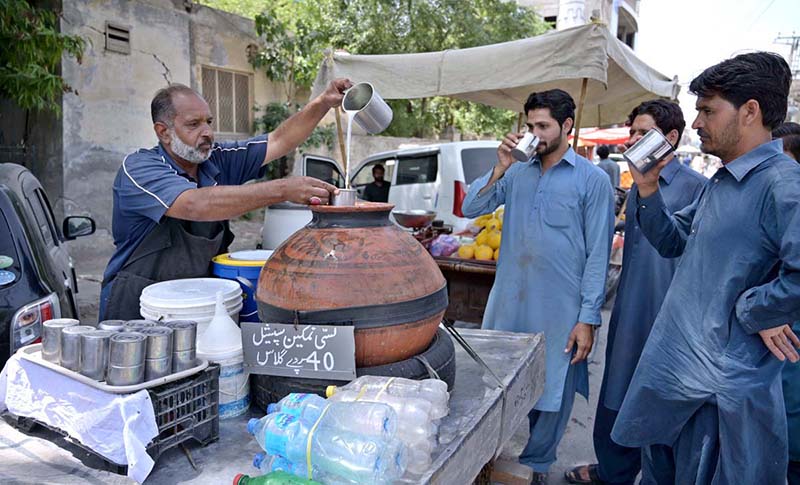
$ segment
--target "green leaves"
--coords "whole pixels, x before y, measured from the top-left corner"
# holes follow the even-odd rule
[[[274,131],[281,123],[287,119],[294,113],[300,110],[302,106],[296,103],[270,103],[265,106],[257,106],[253,108],[256,113],[254,121],[254,128],[257,133],[268,133]],[[314,147],[326,146],[329,150],[333,150],[335,133],[333,125],[321,126],[316,128],[301,146],[304,150]],[[268,179],[274,179],[282,177],[281,167],[285,167],[289,158],[294,156],[293,152],[290,156],[285,156],[269,165],[267,176]]]
[[[250,57],[256,67],[263,68],[270,80],[288,83],[287,100],[295,100],[297,91],[310,89],[327,48],[342,49],[354,54],[390,54],[428,52],[472,47],[536,36],[550,28],[530,9],[505,0],[272,0],[261,3],[263,10],[255,16],[256,30],[262,41],[259,51]],[[397,136],[435,136],[451,126],[466,134],[499,136],[512,128],[517,114],[467,102],[442,98],[395,100],[390,102],[395,114],[393,122],[385,134]],[[239,13],[253,12],[249,0],[203,0],[203,3],[221,8],[237,8]]]
[[[9,98],[17,103],[22,109],[52,110],[60,114],[60,93],[73,91],[59,74],[62,55],[75,57],[80,63],[85,41],[81,37],[61,34],[58,30],[59,16],[52,11],[33,7],[23,0],[0,0],[0,43],[3,47],[0,51],[0,96]]]

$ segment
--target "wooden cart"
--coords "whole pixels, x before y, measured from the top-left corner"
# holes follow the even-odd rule
[[[458,258],[442,257],[434,257],[448,284],[449,305],[445,317],[449,319],[481,324],[490,291],[494,283],[496,268],[495,261],[466,260]]]

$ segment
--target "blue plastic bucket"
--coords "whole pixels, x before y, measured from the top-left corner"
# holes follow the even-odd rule
[[[212,259],[213,267],[212,271],[215,276],[238,281],[243,291],[243,306],[239,316],[239,322],[258,322],[259,318],[255,292],[258,284],[259,275],[264,264],[273,252],[269,250],[251,250],[249,251],[240,251],[218,255]],[[243,283],[239,278],[242,278],[250,283],[249,285]]]

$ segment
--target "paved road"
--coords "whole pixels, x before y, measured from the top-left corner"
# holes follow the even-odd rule
[[[598,393],[603,370],[606,339],[606,325],[600,331],[598,342],[589,362],[590,398],[588,403],[581,395],[576,397],[573,413],[565,435],[558,451],[558,460],[551,469],[549,484],[567,483],[563,477],[565,471],[575,465],[593,460],[594,454],[591,435]],[[100,234],[81,246],[76,246],[71,249],[79,280],[79,290],[78,297],[82,320],[92,322],[97,320],[100,285],[102,274],[111,252],[111,239]],[[230,250],[253,249],[260,239],[261,221],[235,221],[231,227],[237,236]],[[523,428],[518,431],[512,442],[503,453],[506,458],[516,459],[527,441],[528,430]],[[608,323],[609,311],[603,311],[604,324]]]

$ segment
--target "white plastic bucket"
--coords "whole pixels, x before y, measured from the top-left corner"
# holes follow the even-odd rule
[[[250,406],[249,383],[249,375],[244,371],[243,360],[243,353],[227,359],[214,359],[213,356],[202,355],[197,354],[203,358],[214,362],[220,365],[219,384],[219,413],[220,419],[226,419],[239,416],[247,412]]]
[[[241,287],[238,282],[216,278],[195,278],[167,281],[153,284],[143,290],[140,299],[140,312],[143,318],[159,321],[184,320],[195,320],[198,324],[197,336],[202,334],[207,328],[214,315],[217,292],[222,292],[225,307],[227,312],[235,322],[239,322],[239,313],[243,304]]]

